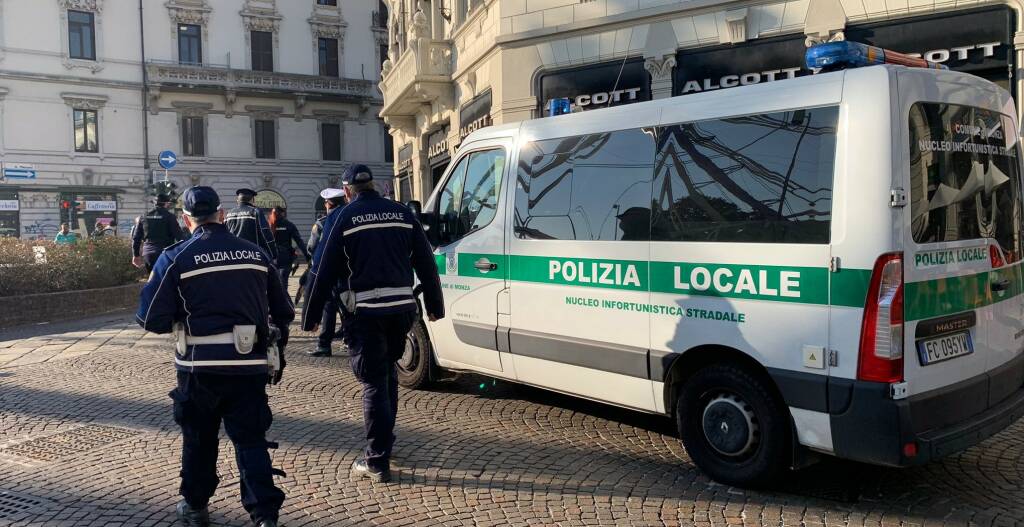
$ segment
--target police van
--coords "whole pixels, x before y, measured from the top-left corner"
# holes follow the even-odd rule
[[[1024,281],[1021,274],[1021,155],[1014,102],[1006,91],[978,77],[940,69],[890,64],[915,61],[852,43],[833,43],[830,48],[808,50],[809,65],[838,70],[811,76],[486,128],[470,135],[419,215],[436,250],[448,318],[416,325],[399,365],[403,385],[424,387],[442,370],[469,371],[672,418],[694,464],[721,483],[749,486],[768,485],[784,470],[801,467],[822,454],[888,466],[913,466],[966,448],[1003,430],[1024,414]]]

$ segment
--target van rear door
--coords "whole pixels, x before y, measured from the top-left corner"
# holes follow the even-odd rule
[[[912,102],[903,106],[909,117],[909,206],[905,210],[904,281],[905,285],[904,372],[909,396],[961,383],[958,400],[944,402],[951,408],[935,408],[932,416],[914,416],[934,426],[983,411],[1002,398],[991,391],[987,374],[1020,354],[1022,309],[1020,301],[1020,174],[1013,120],[996,109],[991,91],[964,82],[955,98],[963,102]],[[977,96],[964,98],[975,91]]]

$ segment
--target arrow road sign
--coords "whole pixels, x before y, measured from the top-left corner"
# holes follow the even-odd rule
[[[176,166],[177,162],[177,157],[174,151],[166,150],[159,153],[158,156],[159,165],[166,170],[172,169]]]
[[[12,179],[36,179],[37,175],[37,171],[33,165],[10,163],[4,163],[2,172],[3,178]]]

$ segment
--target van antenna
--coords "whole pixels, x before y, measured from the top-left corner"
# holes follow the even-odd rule
[[[624,71],[624,67],[629,56],[629,52],[631,48],[631,44],[633,33],[633,29],[630,30],[630,35],[625,52],[624,57],[622,62],[614,84],[612,89],[609,93],[616,91],[623,71]],[[610,107],[613,98],[609,95],[607,104],[606,108]]]

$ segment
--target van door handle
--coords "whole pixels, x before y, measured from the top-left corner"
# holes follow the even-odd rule
[[[485,258],[481,258],[474,263],[475,268],[481,271],[492,271],[498,269],[498,264],[491,262]]]
[[[1011,282],[1009,279],[1006,279],[995,282],[992,282],[990,286],[992,291],[997,292],[1001,291],[1005,291],[1010,288]]]

